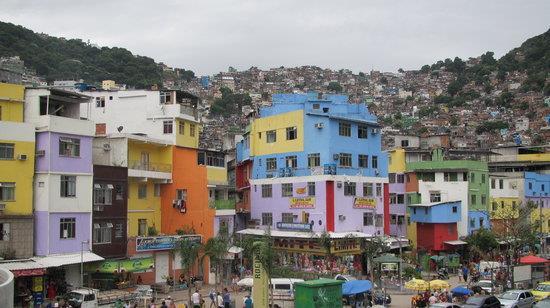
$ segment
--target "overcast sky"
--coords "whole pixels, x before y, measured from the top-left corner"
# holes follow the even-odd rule
[[[550,25],[550,0],[443,1],[391,0],[372,1],[274,0],[239,1],[233,0],[208,1],[116,0],[77,1],[73,0],[1,0],[0,20],[22,25],[35,31],[68,38],[80,38],[102,46],[124,47],[137,54],[148,56],[172,66],[192,69],[198,74],[213,74],[232,66],[240,70],[255,66],[262,68],[286,66],[314,65],[336,69],[347,68],[355,72],[375,70],[395,71],[399,68],[418,69],[424,64],[447,58],[477,56],[486,51],[494,51],[498,57],[528,38],[545,32]]]

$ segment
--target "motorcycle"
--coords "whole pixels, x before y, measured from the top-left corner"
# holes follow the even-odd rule
[[[437,270],[438,279],[444,280],[448,280],[449,278],[449,274],[446,268],[441,268]]]

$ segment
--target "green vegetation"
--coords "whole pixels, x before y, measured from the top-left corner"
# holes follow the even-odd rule
[[[327,87],[327,90],[330,91],[337,93],[339,93],[343,91],[343,87],[337,82],[330,82]]]
[[[473,256],[479,257],[483,259],[490,253],[494,250],[499,247],[497,240],[494,234],[491,230],[486,229],[482,228],[476,232],[469,236],[466,240],[469,246],[471,252]]]
[[[235,93],[230,89],[226,87],[222,87],[220,90],[222,94],[222,97],[215,100],[211,107],[211,113],[215,115],[225,115],[238,114],[242,111],[242,106],[247,105],[251,105],[252,100],[248,93],[241,94],[239,93]]]
[[[494,121],[486,121],[480,124],[476,129],[476,133],[479,134],[486,132],[491,132],[496,131],[501,129],[505,129],[509,128],[509,127],[508,123],[498,120]]]
[[[163,70],[154,60],[148,57],[135,55],[123,48],[95,47],[79,39],[71,39],[59,38],[37,33],[23,27],[8,23],[0,22],[0,56],[18,56],[25,62],[25,66],[36,71],[39,76],[45,77],[48,82],[57,79],[82,79],[86,82],[93,83],[108,79],[137,88],[145,88],[154,84],[161,85],[163,78]],[[194,77],[194,73],[190,71],[179,69],[179,77],[183,80],[189,80]]]

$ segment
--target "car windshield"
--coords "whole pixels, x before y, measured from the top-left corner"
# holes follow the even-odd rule
[[[79,302],[83,300],[83,294],[78,293],[74,292],[71,292],[67,294],[68,299],[70,300]]]
[[[466,303],[468,305],[477,305],[482,304],[485,298],[483,297],[474,297],[476,296],[468,298],[468,299]]]
[[[518,298],[519,294],[520,293],[514,292],[504,292],[500,297],[500,298],[508,300],[516,300]]]
[[[537,291],[546,292],[550,292],[550,284],[539,284],[535,290]]]
[[[482,282],[484,281],[477,283],[477,285],[483,288],[483,287],[488,288],[490,288],[492,286],[491,282]]]

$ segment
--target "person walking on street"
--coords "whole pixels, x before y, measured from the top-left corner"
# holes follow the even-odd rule
[[[223,298],[221,294],[219,293],[221,292],[217,292],[217,302],[218,308],[224,308]]]
[[[253,308],[253,304],[250,294],[249,294],[245,297],[244,304],[244,308]]]
[[[467,282],[469,271],[468,267],[465,264],[462,268],[462,276],[464,280],[465,283],[467,283]]]
[[[201,296],[197,288],[193,294],[192,293],[191,299],[193,306],[193,308],[201,308]]]
[[[230,294],[227,288],[224,288],[223,293],[223,300],[224,308],[231,308],[231,301]]]

